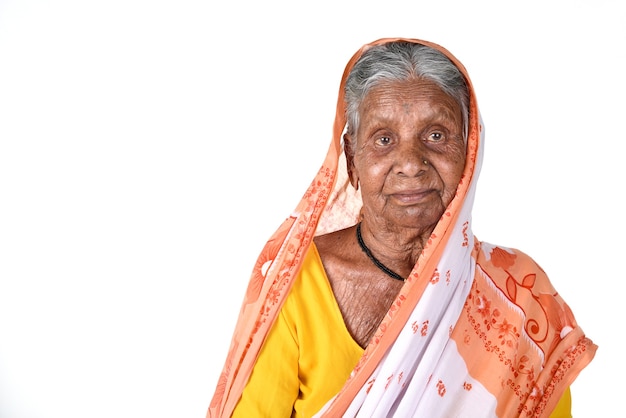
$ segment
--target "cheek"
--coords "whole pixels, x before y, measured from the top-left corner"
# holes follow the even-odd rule
[[[465,154],[464,150],[459,150],[454,153],[455,156],[446,160],[443,166],[445,167],[444,172],[441,173],[447,189],[451,189],[456,190],[463,173],[465,164]]]
[[[361,160],[361,164],[357,165],[358,172],[358,176],[362,186],[373,188],[379,188],[384,182],[386,170],[386,166],[380,162],[373,162],[365,163],[365,159]]]

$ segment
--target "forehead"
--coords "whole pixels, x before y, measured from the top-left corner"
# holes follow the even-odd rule
[[[365,123],[368,117],[378,116],[397,117],[404,113],[421,115],[425,117],[432,115],[449,118],[456,121],[460,118],[461,108],[455,99],[446,93],[433,81],[421,78],[414,78],[409,80],[399,81],[384,81],[372,88],[364,98],[358,110]]]

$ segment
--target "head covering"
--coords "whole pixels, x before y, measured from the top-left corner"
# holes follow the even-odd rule
[[[323,164],[295,209],[270,238],[257,259],[235,329],[228,355],[208,412],[207,417],[229,416],[241,395],[263,342],[290,289],[314,236],[346,228],[357,223],[362,203],[359,192],[350,187],[341,139],[346,126],[344,86],[351,69],[365,51],[374,46],[395,41],[405,41],[429,46],[443,53],[457,66],[465,78],[470,95],[468,136],[465,168],[455,196],[435,228],[417,263],[344,387],[320,414],[354,416],[387,416],[392,413],[409,416],[446,398],[461,407],[472,404],[489,416],[516,409],[534,414],[553,408],[560,395],[592,358],[595,348],[578,327],[567,307],[532,260],[521,252],[478,242],[472,233],[471,212],[483,154],[484,131],[472,84],[463,65],[447,50],[431,42],[405,38],[384,38],[365,45],[352,56],[345,69],[339,90],[332,140]],[[523,311],[528,300],[535,302],[534,308],[547,314],[539,319]],[[459,395],[452,396],[452,383],[457,380],[468,394],[461,403]],[[522,385],[518,380],[521,361],[533,372]],[[498,295],[489,300],[498,305],[498,312],[480,305],[491,291]],[[504,371],[491,377],[479,372],[480,368],[495,365]],[[520,323],[512,337],[505,326],[509,316]],[[518,280],[516,273],[531,271],[535,278]],[[477,314],[492,320],[484,331]],[[462,372],[448,373],[452,363]],[[561,343],[568,333],[568,344]],[[511,277],[503,277],[503,271],[509,272]]]

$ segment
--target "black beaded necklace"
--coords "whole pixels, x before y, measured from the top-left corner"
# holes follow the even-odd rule
[[[358,242],[360,246],[363,251],[374,264],[381,270],[389,276],[400,281],[406,280],[401,276],[387,267],[374,256],[370,250],[366,245],[363,240],[361,233],[361,223],[357,223],[356,232]]]

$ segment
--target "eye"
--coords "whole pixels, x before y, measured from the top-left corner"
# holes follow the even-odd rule
[[[392,139],[388,136],[380,136],[376,141],[377,144],[382,145],[386,145],[390,144],[391,140]]]
[[[439,132],[433,132],[429,134],[428,139],[429,140],[433,142],[439,142],[443,140],[444,138],[444,137],[443,133]]]

